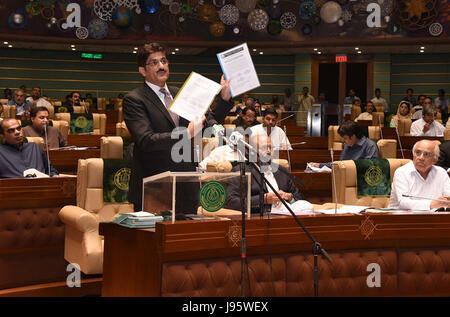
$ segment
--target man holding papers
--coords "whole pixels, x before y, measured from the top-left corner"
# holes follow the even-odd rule
[[[130,92],[123,100],[123,109],[124,119],[134,142],[132,169],[130,181],[129,201],[134,204],[135,211],[142,211],[142,179],[146,177],[167,171],[195,171],[195,164],[193,158],[188,162],[175,163],[171,156],[172,146],[180,140],[171,138],[172,131],[178,127],[184,129],[184,136],[190,138],[194,137],[194,120],[189,121],[168,110],[168,109],[180,88],[167,85],[169,74],[169,62],[166,56],[166,49],[158,43],[149,43],[140,48],[138,52],[138,68],[145,81],[142,85]],[[225,81],[222,75],[221,84],[222,88],[220,92],[218,104],[214,110],[208,114],[206,119],[202,112],[197,115],[201,119],[196,122],[210,125],[222,122],[233,105],[229,88],[229,80]],[[191,151],[192,156],[195,151]]]
[[[444,207],[450,207],[450,179],[446,172],[443,168],[433,165],[438,161],[439,153],[439,147],[435,142],[428,140],[421,140],[416,143],[413,148],[413,161],[399,168],[395,172],[392,187],[389,208],[409,209],[418,210],[427,210]]]

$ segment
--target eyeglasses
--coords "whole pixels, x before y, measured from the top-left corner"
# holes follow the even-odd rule
[[[424,157],[426,158],[430,158],[434,156],[436,154],[432,152],[428,152],[419,150],[415,150],[414,153],[415,156],[419,157],[423,154]]]
[[[163,64],[161,65],[166,65],[168,62],[169,61],[165,58],[161,58],[160,60],[155,60],[157,59],[152,60],[145,65],[151,65],[149,66],[154,67],[160,64],[159,63]]]
[[[5,131],[8,133],[14,133],[16,130],[20,132],[22,130],[22,126],[19,126],[15,128],[10,128]]]

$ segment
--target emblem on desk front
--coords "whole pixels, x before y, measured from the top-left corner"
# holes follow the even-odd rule
[[[83,116],[80,116],[76,118],[75,122],[75,126],[78,128],[82,129],[86,128],[88,124],[88,120]]]
[[[223,184],[217,181],[209,181],[202,186],[199,193],[199,202],[202,207],[207,211],[211,212],[215,212],[219,210],[224,206],[226,202],[227,196],[226,190]]]
[[[361,220],[361,224],[359,228],[359,229],[361,233],[364,237],[364,239],[371,239],[371,238],[377,227],[371,219],[370,216],[366,216],[362,222]]]
[[[238,247],[241,240],[242,234],[241,226],[235,223],[234,224],[230,226],[227,234],[228,238],[228,240],[230,243],[232,247]]]
[[[129,182],[131,173],[131,169],[129,168],[122,168],[116,172],[114,176],[114,182],[115,186],[121,190],[128,191],[129,187]]]
[[[375,165],[371,165],[367,170],[365,174],[365,180],[369,186],[375,187],[379,185],[381,183],[382,179],[382,172],[381,168]]]

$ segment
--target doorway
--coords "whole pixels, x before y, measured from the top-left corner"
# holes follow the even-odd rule
[[[318,93],[325,93],[326,99],[329,103],[338,104],[339,102],[339,64],[335,63],[320,63],[319,66],[319,86]]]
[[[361,100],[361,104],[365,105],[367,98],[367,63],[347,63],[346,72],[346,96],[348,96],[348,92],[351,88],[355,89],[356,94]]]

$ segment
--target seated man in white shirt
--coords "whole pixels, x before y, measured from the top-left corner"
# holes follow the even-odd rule
[[[375,97],[372,99],[370,100],[375,104],[373,105],[378,104],[382,105],[385,112],[389,110],[389,107],[385,99],[381,97],[381,90],[378,88],[376,88],[375,91]]]
[[[271,141],[272,148],[274,151],[281,150],[292,150],[290,143],[284,131],[280,127],[276,126],[278,115],[275,109],[269,108],[265,110],[263,118],[263,123],[257,125],[250,128],[253,135],[266,135],[270,137]]]
[[[422,118],[413,122],[410,129],[410,136],[443,136],[445,128],[442,124],[436,121],[435,122],[436,110],[433,106],[424,106],[422,113]]]
[[[361,113],[354,121],[356,122],[360,120],[372,120],[373,117],[372,113],[374,112],[375,107],[372,101],[368,101],[366,104],[366,112]]]
[[[210,162],[221,162],[225,161],[236,162],[246,160],[241,156],[245,154],[243,151],[245,149],[240,149],[242,153],[238,153],[237,146],[232,147],[226,144],[225,145],[219,146],[212,150],[209,155],[202,160],[199,164],[200,169],[205,170],[207,169],[207,164]],[[249,141],[249,137],[251,133],[251,129],[246,129],[245,132],[242,128],[238,128],[233,131],[240,132],[244,137],[247,144]]]
[[[26,99],[26,100],[34,105],[34,106],[39,107],[44,107],[51,106],[50,102],[41,97],[41,88],[39,87],[33,87],[32,89],[31,96],[27,98]]]
[[[413,161],[399,168],[395,171],[392,186],[389,208],[424,210],[430,210],[444,207],[449,209],[450,205],[450,179],[446,172],[443,168],[433,165],[438,161],[439,153],[439,148],[437,144],[430,140],[421,140],[416,143],[413,148]],[[406,197],[402,195],[420,197],[422,198]]]

